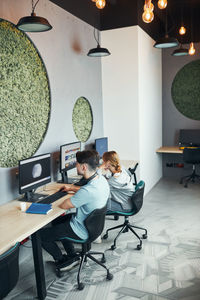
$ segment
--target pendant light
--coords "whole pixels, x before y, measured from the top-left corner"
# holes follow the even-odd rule
[[[154,14],[153,12],[154,6],[151,2],[151,0],[145,0],[144,9],[144,13],[143,11],[142,18],[143,22],[148,23],[152,22],[154,18]]]
[[[188,49],[184,48],[183,48],[182,44],[180,44],[180,48],[177,49],[173,51],[172,56],[184,56],[189,55]]]
[[[172,37],[170,37],[168,36],[168,32],[167,15],[167,11],[166,9],[166,13],[165,28],[165,36],[159,39],[158,39],[154,45],[155,48],[163,49],[175,47],[179,45],[179,43],[177,39]]]
[[[90,49],[87,55],[90,57],[98,57],[109,56],[111,54],[108,50],[107,48],[102,48],[99,43],[99,30],[96,38],[95,31],[95,27],[94,29],[94,37],[97,43],[97,47],[95,48]]]
[[[96,3],[96,7],[100,9],[103,9],[105,7],[106,3],[106,1],[104,0],[97,0],[95,1]]]
[[[179,34],[181,35],[185,35],[186,31],[186,29],[183,24],[184,24],[183,21],[183,4],[181,7],[181,27],[179,29]]]
[[[35,4],[34,5],[34,1],[32,0],[32,11],[31,16],[26,16],[21,18],[18,23],[17,25],[18,29],[19,29],[26,32],[42,32],[47,31],[52,29],[52,27],[49,23],[48,20],[42,17],[38,16],[36,16],[35,11],[34,13],[37,3],[38,5],[39,0],[37,0]]]
[[[167,6],[167,0],[159,0],[158,3],[159,10],[160,9],[165,9]]]
[[[196,51],[194,46],[194,42],[192,42],[194,39],[193,34],[193,10],[191,7],[191,39],[192,41],[191,40],[189,51],[189,55],[191,55],[191,56],[195,54]]]

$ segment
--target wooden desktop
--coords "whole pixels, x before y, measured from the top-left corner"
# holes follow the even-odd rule
[[[41,243],[38,231],[40,229],[52,221],[65,212],[66,211],[58,207],[67,197],[71,197],[69,194],[52,203],[53,210],[49,214],[45,215],[31,214],[27,214],[21,211],[20,206],[20,201],[14,200],[0,206],[0,255],[6,251],[18,242],[22,241],[29,236],[31,236],[33,251],[34,264],[35,270],[38,299],[42,300],[46,298],[46,288],[43,263]],[[53,183],[46,186],[46,187],[43,193],[49,195],[56,192],[61,185]],[[32,203],[27,203],[27,209],[29,205]]]
[[[178,148],[180,147],[178,146],[163,146],[159,148],[156,150],[156,153],[167,153],[182,154],[183,152],[183,150]]]

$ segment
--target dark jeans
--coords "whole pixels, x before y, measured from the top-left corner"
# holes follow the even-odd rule
[[[67,214],[64,216],[59,217],[52,222],[51,227],[41,229],[40,232],[42,246],[49,254],[53,256],[54,260],[61,260],[62,258],[62,253],[56,242],[61,241],[64,247],[64,248],[68,255],[73,255],[75,252],[74,247],[72,242],[66,239],[62,240],[59,240],[64,237],[69,237],[74,239],[81,240],[80,239],[73,231],[70,225],[70,221],[72,214]]]

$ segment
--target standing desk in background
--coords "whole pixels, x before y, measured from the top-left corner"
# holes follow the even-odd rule
[[[0,206],[0,254],[4,253],[7,250],[18,242],[22,241],[29,236],[31,236],[32,243],[34,264],[36,280],[37,292],[38,298],[41,300],[45,299],[46,295],[46,287],[43,262],[42,251],[41,243],[38,231],[43,227],[61,215],[66,211],[58,207],[69,195],[67,195],[52,203],[53,210],[47,215],[32,214],[28,214],[21,212],[20,207],[20,202],[16,200],[7,203]],[[52,194],[59,189],[59,184],[49,184],[44,192],[48,192],[48,194]],[[29,206],[32,203],[28,203]]]

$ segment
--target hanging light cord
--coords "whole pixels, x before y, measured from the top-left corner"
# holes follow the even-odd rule
[[[32,13],[34,13],[36,7],[39,1],[40,0],[37,0],[35,4],[34,5],[34,0],[32,0]]]
[[[98,47],[99,45],[99,31],[97,31],[97,36],[96,38],[95,28],[94,26],[94,32],[93,30],[95,40],[96,40]]]

